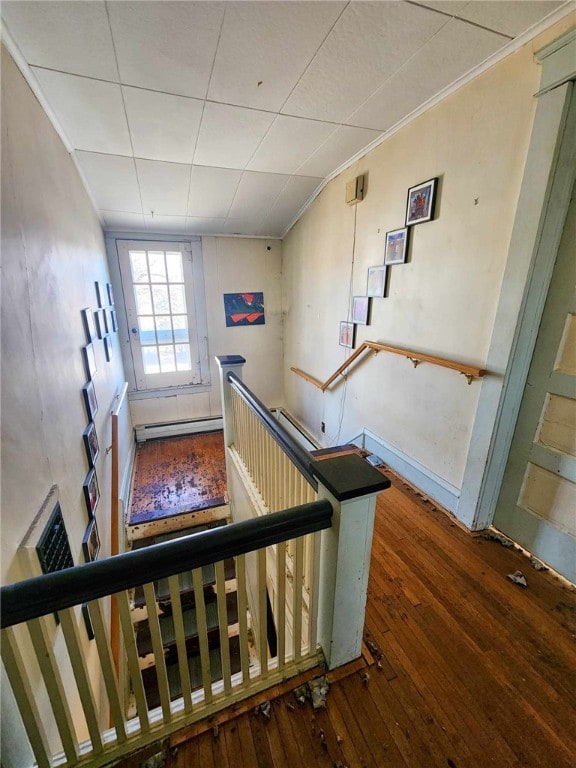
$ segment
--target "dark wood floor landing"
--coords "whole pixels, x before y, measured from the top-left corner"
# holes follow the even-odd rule
[[[137,449],[132,497],[128,525],[134,525],[148,523],[184,513],[208,509],[226,504],[226,477],[223,432],[214,432],[148,441],[139,445]]]

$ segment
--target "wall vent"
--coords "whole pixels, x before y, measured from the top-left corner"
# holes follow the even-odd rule
[[[135,426],[136,442],[139,443],[152,439],[181,436],[192,434],[222,430],[223,428],[223,421],[222,417],[178,421],[167,423],[144,425]]]

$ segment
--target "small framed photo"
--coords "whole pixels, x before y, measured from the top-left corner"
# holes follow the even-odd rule
[[[90,468],[94,467],[97,458],[99,454],[99,444],[95,425],[93,421],[91,421],[83,432],[83,439],[89,466]]]
[[[371,299],[367,296],[353,296],[352,313],[352,322],[358,324],[365,325],[369,324],[370,307]]]
[[[82,392],[86,409],[88,420],[93,421],[95,415],[98,411],[98,405],[94,385],[92,381],[88,381],[82,389]]]
[[[107,362],[109,362],[112,360],[113,352],[112,336],[110,333],[103,337],[105,354]]]
[[[90,308],[86,308],[81,310],[82,317],[86,340],[87,344],[91,342],[96,338],[96,329],[93,312]]]
[[[107,302],[110,306],[114,305],[113,291],[112,287],[113,286],[109,283],[106,284],[107,298]]]
[[[100,549],[100,543],[97,524],[95,518],[92,518],[88,524],[82,542],[82,548],[85,562],[92,562],[96,560]]]
[[[111,332],[116,333],[118,330],[118,326],[117,321],[116,312],[114,308],[110,308],[110,321],[111,329],[109,326],[109,332]]]
[[[406,215],[406,226],[422,223],[434,219],[438,176],[427,181],[410,188],[408,192]]]
[[[103,339],[108,332],[108,327],[106,309],[99,309],[94,313],[95,315],[97,334],[99,339]]]
[[[350,348],[354,348],[355,338],[355,326],[353,322],[341,321],[340,324],[339,340],[339,344],[344,347]]]
[[[409,231],[408,227],[386,232],[385,253],[384,261],[385,265],[391,265],[405,263],[408,251]]]
[[[384,297],[386,288],[387,266],[382,265],[368,268],[367,289],[367,297]]]
[[[85,345],[82,349],[83,356],[86,373],[87,378],[91,380],[97,370],[95,353],[94,349],[94,345],[92,343]]]
[[[95,280],[95,287],[97,302],[97,306],[100,308],[104,307],[108,302],[106,287],[104,283]]]
[[[85,499],[89,520],[93,518],[99,501],[100,495],[97,477],[95,469],[93,468],[88,473],[83,484],[83,487]]]

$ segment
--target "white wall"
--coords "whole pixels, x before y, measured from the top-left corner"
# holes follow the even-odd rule
[[[357,344],[370,339],[484,367],[490,346],[534,114],[540,73],[532,52],[544,42],[541,37],[486,72],[402,129],[330,183],[284,240],[285,386],[288,409],[325,445],[343,442],[368,429],[382,440],[371,446],[418,484],[428,483],[427,491],[463,518],[467,516],[458,504],[482,382],[467,385],[465,378],[452,371],[421,363],[416,369],[403,357],[382,353],[361,365],[348,379],[324,394],[288,370],[294,365],[324,381],[350,354],[338,344],[338,321],[349,319],[351,296],[365,294],[367,267],[383,263],[385,232],[403,226],[408,187],[436,176],[440,177],[436,220],[413,227],[409,263],[391,267],[388,297],[374,300],[371,325],[357,327]],[[353,209],[344,204],[345,183],[360,173],[368,174],[367,197]],[[497,331],[509,351],[515,325]],[[505,366],[489,375],[502,379]],[[326,435],[320,432],[321,421],[326,423]],[[564,30],[547,32],[548,39]],[[511,312],[518,314],[519,301]]]
[[[270,407],[283,405],[281,271],[282,245],[281,241],[231,237],[202,237],[202,246],[209,363],[211,384],[192,394],[178,394],[172,391],[169,396],[131,400],[130,407],[134,424],[150,424],[222,415],[217,365],[214,359],[216,355],[237,354],[243,355],[247,361],[243,371],[245,383]],[[264,292],[265,325],[226,328],[224,310],[223,293],[260,292]],[[120,295],[121,287],[118,270],[115,238],[110,232],[107,236],[108,253],[114,281],[116,295]],[[126,359],[129,354],[128,330],[125,316],[120,316],[120,339]],[[167,235],[149,235],[150,240],[167,240]]]
[[[15,552],[53,483],[59,486],[62,511],[75,563],[82,562],[81,543],[88,520],[82,486],[88,467],[81,434],[88,424],[81,392],[86,381],[81,352],[85,339],[80,309],[96,306],[94,281],[109,281],[101,227],[70,156],[9,55],[2,49],[2,309],[1,446],[1,583],[16,581],[24,576],[15,559]],[[113,400],[125,379],[118,347],[113,362],[106,363],[101,340],[95,344],[98,370],[94,379],[99,406],[95,421],[101,450],[96,466],[101,495],[97,516],[103,554],[109,552],[110,526],[110,456],[105,453],[111,437],[110,412]],[[27,764],[15,747],[14,709],[3,700],[2,725],[3,766]],[[89,664],[96,651],[84,635]]]

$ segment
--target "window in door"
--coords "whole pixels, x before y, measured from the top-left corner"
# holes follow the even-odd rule
[[[196,283],[201,264],[194,265],[193,250],[190,243],[135,241],[118,241],[118,247],[129,331],[136,389],[142,390],[203,384],[198,328],[203,318],[203,292]]]

